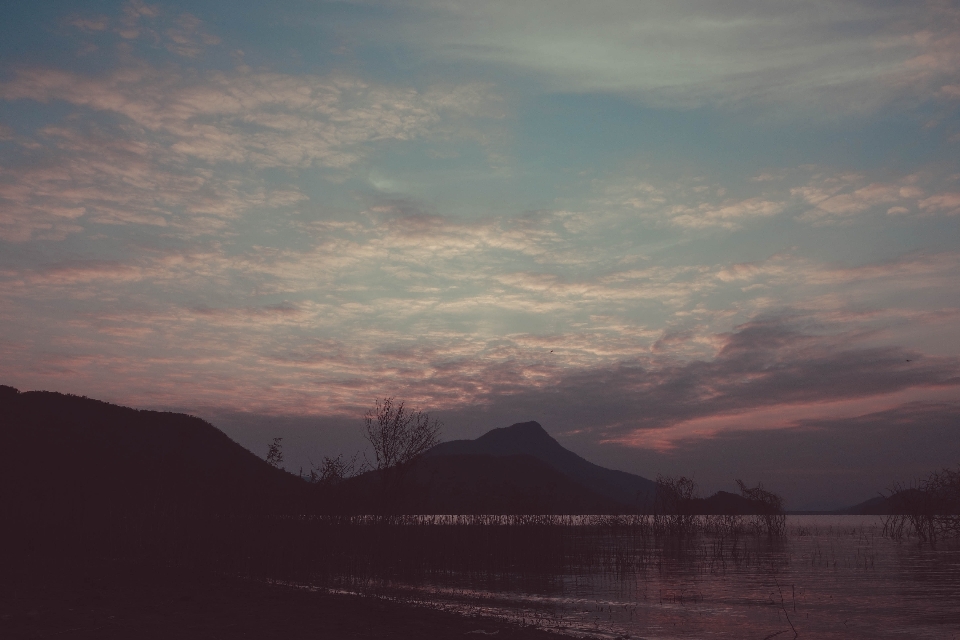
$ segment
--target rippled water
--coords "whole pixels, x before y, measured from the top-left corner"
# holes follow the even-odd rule
[[[738,548],[731,553],[730,544],[705,535],[684,546],[662,546],[645,552],[627,571],[571,570],[563,575],[527,580],[520,576],[510,584],[492,584],[450,575],[418,586],[394,584],[383,593],[440,607],[497,616],[580,635],[658,639],[683,638],[821,638],[960,638],[960,544],[955,542],[932,545],[908,538],[898,542],[882,535],[882,524],[877,517],[829,516],[789,516],[787,539],[774,543],[754,536],[738,541]]]

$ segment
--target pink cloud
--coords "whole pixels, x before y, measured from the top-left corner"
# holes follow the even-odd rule
[[[421,92],[373,85],[345,77],[326,78],[240,71],[229,74],[213,72],[191,81],[174,72],[162,71],[141,65],[124,68],[104,77],[86,77],[51,69],[32,69],[19,72],[13,81],[0,85],[0,98],[10,100],[62,101],[122,116],[151,131],[173,137],[169,147],[181,155],[212,163],[226,162],[249,163],[259,167],[316,165],[342,168],[355,164],[363,154],[362,145],[383,140],[406,140],[425,136],[441,121],[444,113],[463,111],[471,114],[493,100],[489,97],[477,104],[478,88],[470,86]]]
[[[273,73],[214,73],[189,81],[173,70],[159,70],[139,62],[95,78],[56,70],[30,69],[20,71],[12,81],[0,84],[0,100],[63,101],[119,117],[111,126],[85,121],[42,128],[35,138],[16,139],[22,155],[32,161],[12,164],[2,171],[6,180],[0,184],[0,238],[20,242],[35,238],[64,238],[91,223],[148,225],[175,228],[179,234],[194,235],[225,231],[225,222],[253,209],[294,207],[307,199],[295,186],[266,188],[261,180],[251,178],[247,168],[321,166],[346,169],[364,157],[368,145],[385,140],[406,140],[430,135],[447,114],[476,114],[497,100],[472,86],[417,91],[377,86],[344,77],[296,77]],[[131,15],[152,15],[153,9],[140,4],[130,6]],[[181,21],[184,28],[199,29],[197,21],[188,16]]]
[[[922,200],[918,204],[919,208],[924,211],[929,213],[942,212],[948,215],[960,215],[960,192],[945,192],[947,193],[936,194]]]
[[[225,221],[235,219],[251,209],[273,209],[296,206],[308,198],[290,185],[267,188],[262,181],[249,179],[241,183],[232,176],[202,171],[187,171],[156,141],[148,139],[131,139],[101,130],[89,132],[61,127],[44,127],[39,137],[53,153],[42,156],[45,162],[23,162],[0,170],[0,227],[0,236],[13,241],[24,241],[56,232],[59,237],[78,232],[91,223],[117,225],[131,224],[173,228],[181,235],[200,235],[223,230]]]
[[[220,44],[220,38],[204,31],[202,21],[190,13],[183,13],[177,18],[175,26],[165,31],[169,41],[166,46],[169,51],[188,57],[194,57],[203,52],[206,46]]]
[[[764,172],[743,185],[735,185],[739,197],[730,197],[727,188],[697,179],[680,182],[658,182],[647,179],[633,183],[629,178],[599,186],[604,194],[596,203],[599,207],[620,212],[621,217],[635,211],[642,219],[657,225],[672,225],[690,230],[739,229],[752,222],[779,215],[792,210],[799,213],[798,219],[817,225],[850,224],[874,211],[899,216],[938,213],[950,214],[957,209],[953,192],[944,190],[953,180],[940,169],[931,168],[919,173],[902,175],[886,181],[871,180],[868,175],[846,171],[832,171],[816,165]],[[573,215],[569,224],[578,218]]]
[[[674,224],[684,227],[697,228],[714,227],[735,228],[748,219],[768,217],[775,215],[783,211],[786,203],[772,201],[760,198],[751,198],[737,202],[725,202],[718,206],[702,205],[695,210],[679,208],[671,212],[671,219]]]
[[[802,428],[805,423],[828,420],[832,421],[852,419],[895,409],[911,403],[922,402],[926,403],[951,402],[956,399],[956,387],[926,388],[921,387],[870,397],[861,397],[824,402],[792,403],[751,408],[731,413],[700,417],[656,429],[641,429],[620,437],[608,440],[627,446],[664,452],[674,450],[688,442],[713,439],[724,434],[793,429]]]
[[[93,18],[87,18],[76,16],[68,20],[68,24],[83,31],[94,32],[100,32],[104,31],[108,28],[110,21],[106,16],[100,16]]]
[[[708,229],[713,228],[736,229],[753,220],[774,216],[782,212],[787,204],[784,200],[765,194],[741,199],[726,197],[727,189],[718,185],[702,184],[695,180],[691,183],[666,183],[658,186],[647,180],[634,183],[607,185],[603,205],[626,207],[640,211],[645,219],[691,229]]]
[[[155,18],[161,14],[157,5],[151,5],[147,4],[141,0],[128,0],[123,7],[123,15],[121,19],[122,26],[118,31],[119,35],[126,39],[134,39],[140,36],[141,30],[140,22],[142,18]]]

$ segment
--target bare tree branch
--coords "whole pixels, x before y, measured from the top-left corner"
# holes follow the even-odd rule
[[[397,401],[393,396],[376,400],[374,408],[367,412],[364,417],[364,435],[372,446],[374,458],[373,468],[379,472],[385,488],[392,484],[394,489],[398,490],[403,476],[410,464],[439,442],[439,435],[443,424],[437,419],[431,421],[428,414],[420,410],[409,410],[403,401]]]
[[[267,463],[276,468],[281,468],[283,463],[282,442],[282,437],[276,437],[268,447],[268,452],[266,458]]]

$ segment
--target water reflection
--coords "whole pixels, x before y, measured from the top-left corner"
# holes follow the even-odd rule
[[[493,571],[423,570],[417,579],[398,574],[391,576],[340,577],[340,587],[421,602],[430,606],[481,613],[592,637],[674,638],[824,638],[960,638],[960,546],[956,543],[921,544],[915,539],[893,540],[882,535],[882,522],[871,516],[789,516],[786,538],[772,540],[762,536],[706,534],[679,540],[653,540],[625,530],[616,533],[598,530],[566,537],[552,572],[539,558],[539,571],[526,570],[520,561]]]

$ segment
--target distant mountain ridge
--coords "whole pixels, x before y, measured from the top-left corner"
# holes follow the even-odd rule
[[[207,510],[244,510],[256,503],[269,510],[302,499],[305,484],[294,475],[272,467],[202,419],[184,414],[132,409],[84,397],[44,391],[21,392],[10,386],[0,386],[0,447],[8,455],[0,468],[0,494],[7,503],[27,512],[35,507],[44,512],[76,512],[78,517],[98,511],[129,512],[171,504]]]
[[[458,515],[571,514],[623,513],[628,510],[625,506],[582,485],[531,455],[450,454],[422,458],[411,467],[403,483],[405,490],[395,496],[389,508],[397,513]],[[379,473],[372,471],[345,481],[341,488],[350,498],[345,505],[347,511],[368,513],[376,512],[381,489]]]
[[[641,476],[622,471],[608,469],[590,462],[563,447],[536,420],[494,429],[474,440],[456,440],[439,444],[425,454],[425,462],[450,457],[466,460],[472,457],[494,457],[507,458],[516,457],[536,460],[563,476],[576,487],[580,487],[577,500],[567,504],[570,513],[652,513],[657,489],[657,483]],[[719,491],[708,497],[691,499],[685,507],[690,514],[716,514],[747,515],[757,513],[757,505],[740,495]],[[592,503],[593,509],[584,510],[584,496],[590,494],[597,496]]]
[[[922,500],[921,492],[914,488],[907,488],[900,492],[877,496],[852,506],[837,511],[838,514],[859,515],[893,515],[909,513],[911,509],[911,503],[915,504],[918,500]]]
[[[164,503],[237,512],[259,505],[258,509],[281,511],[312,505],[321,509],[316,488],[292,474],[274,468],[205,421],[189,415],[133,409],[83,397],[43,391],[23,392],[0,384],[0,446],[7,455],[0,469],[0,503],[21,511],[35,504],[44,518],[68,511],[80,517],[94,509],[122,512]],[[492,430],[474,440],[459,440],[441,443],[426,453],[410,470],[411,492],[398,507],[408,513],[546,513],[651,513],[657,483],[641,476],[601,467],[562,447],[538,422],[530,421]],[[688,509],[695,514],[749,514],[754,507],[741,496],[721,491],[690,502]],[[376,474],[370,472],[342,483],[358,490],[330,508],[352,511],[378,506]],[[832,513],[885,514],[902,512],[904,508],[893,496],[879,497]]]
[[[599,466],[564,448],[538,422],[530,421],[492,430],[474,440],[455,440],[439,444],[424,454],[427,459],[441,456],[462,455],[514,456],[524,455],[536,458],[575,482],[626,509],[647,509],[652,503],[657,483],[641,476]]]

